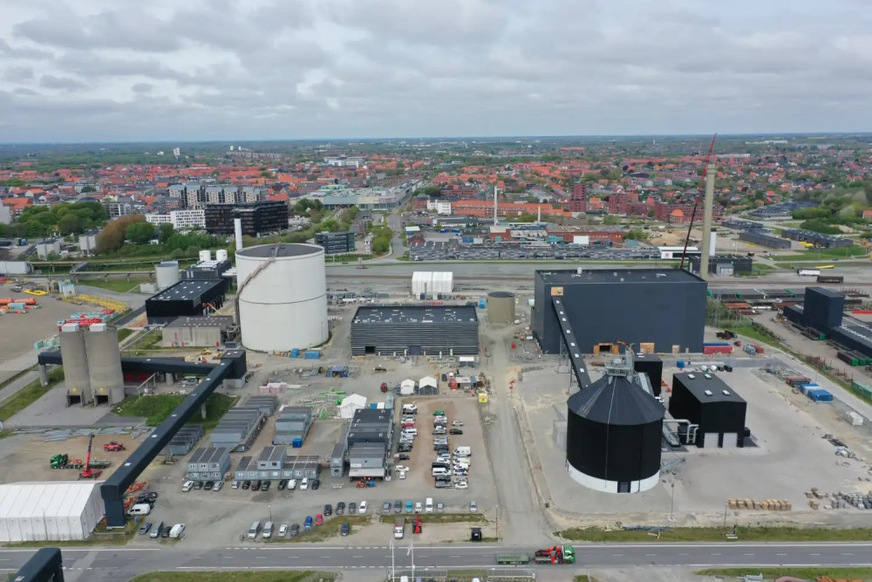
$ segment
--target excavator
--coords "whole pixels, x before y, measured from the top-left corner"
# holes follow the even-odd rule
[[[90,437],[89,442],[85,464],[85,468],[80,472],[79,477],[81,479],[95,479],[99,478],[102,472],[100,469],[91,469],[91,453],[94,436],[93,433]]]

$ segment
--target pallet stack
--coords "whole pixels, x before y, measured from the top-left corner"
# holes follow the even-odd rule
[[[788,511],[792,509],[792,503],[783,499],[768,499],[764,500],[740,499],[732,498],[728,500],[728,508],[733,509],[762,510],[765,511]]]

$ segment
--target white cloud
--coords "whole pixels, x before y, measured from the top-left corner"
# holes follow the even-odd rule
[[[684,0],[414,0],[246,0],[153,0],[143,3],[108,3],[95,0],[32,0],[0,3],[0,136],[9,141],[285,138],[424,135],[676,133],[872,130],[872,118],[865,103],[872,87],[872,13],[861,0],[794,0],[788,4],[741,0],[725,3]]]

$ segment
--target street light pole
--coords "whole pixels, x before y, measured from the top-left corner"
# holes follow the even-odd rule
[[[674,508],[675,486],[675,477],[673,473],[671,484],[671,502],[669,519],[670,523],[675,521],[674,514]]]
[[[268,505],[269,513],[269,521],[272,521],[271,505],[272,504]]]

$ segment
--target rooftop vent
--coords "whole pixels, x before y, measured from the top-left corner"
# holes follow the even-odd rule
[[[723,395],[727,396],[731,395],[730,394],[729,390],[723,389],[725,390],[722,390]]]
[[[714,394],[709,390],[705,390],[704,393],[707,397],[710,397]]]
[[[688,374],[687,378],[688,377],[690,379],[694,379],[695,377],[695,375],[693,374]]]

